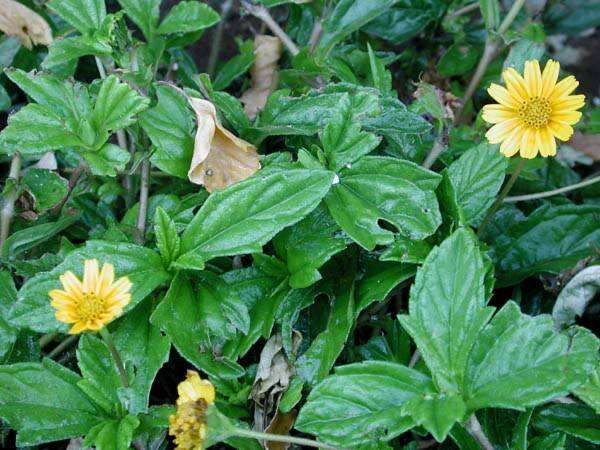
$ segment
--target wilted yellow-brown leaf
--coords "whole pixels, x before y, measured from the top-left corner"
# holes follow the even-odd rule
[[[278,68],[277,63],[281,56],[282,52],[282,46],[281,41],[277,37],[265,35],[256,35],[254,42],[254,48],[255,60],[250,72],[251,74],[251,88],[242,95],[241,100],[244,104],[245,111],[250,118],[254,119],[258,113],[264,108],[269,94],[276,86],[278,78]]]
[[[260,168],[259,155],[253,145],[237,137],[221,125],[217,117],[214,105],[206,100],[190,97],[189,101],[196,114],[198,127],[195,139],[194,151],[190,168],[188,172],[188,178],[192,183],[204,185],[209,192],[218,189],[223,189],[252,175]]]
[[[0,30],[6,34],[19,37],[23,45],[28,48],[32,48],[33,44],[50,45],[52,41],[52,32],[47,22],[38,14],[19,2],[12,0],[0,0]]]

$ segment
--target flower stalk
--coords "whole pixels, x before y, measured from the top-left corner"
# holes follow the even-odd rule
[[[337,450],[338,448],[333,446],[309,439],[285,435],[279,435],[238,428],[234,428],[230,431],[235,435],[241,437],[253,438],[254,439],[266,441],[284,442],[316,448],[321,448],[331,450]]]
[[[122,359],[115,345],[111,335],[107,327],[104,327],[99,330],[99,334],[107,345],[112,355],[118,370],[121,383],[124,388],[128,388],[129,384],[127,376]]]
[[[6,197],[0,213],[0,249],[2,248],[10,232],[10,227],[14,213],[14,204],[18,197],[18,188],[15,186]],[[16,183],[20,175],[22,159],[19,152],[15,152],[12,158],[7,181],[12,179]]]
[[[552,190],[536,193],[517,196],[507,197],[504,200],[504,202],[509,203],[514,203],[524,201],[541,199],[551,197],[557,195],[566,193],[582,188],[592,185],[596,183],[600,182],[600,175],[596,176],[588,179],[575,184]]]

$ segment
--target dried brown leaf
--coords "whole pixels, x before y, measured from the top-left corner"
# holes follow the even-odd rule
[[[6,34],[19,37],[23,45],[30,49],[35,45],[41,44],[47,46],[51,44],[53,39],[51,30],[47,22],[38,14],[24,5],[14,0],[0,0],[0,30]]]
[[[279,409],[268,426],[265,430],[266,433],[281,435],[288,435],[294,424],[297,414],[296,410],[292,410],[286,413],[282,413]],[[264,444],[267,450],[286,450],[290,445],[289,443],[277,441],[265,441]]]
[[[219,189],[223,189],[252,175],[260,169],[259,156],[254,146],[236,136],[220,124],[213,104],[206,100],[190,97],[189,101],[196,114],[198,127],[195,139],[194,151],[190,168],[188,172],[188,178],[192,183],[204,185],[209,192]]]
[[[282,44],[278,37],[266,35],[257,35],[254,40],[254,49],[255,59],[252,67],[250,71],[251,77],[251,88],[242,95],[241,100],[244,104],[245,111],[250,118],[254,119],[258,113],[264,108],[269,94],[276,87],[278,79],[278,67],[277,63],[281,56],[282,52]]]
[[[600,161],[600,134],[589,134],[585,135],[580,132],[576,131],[569,142],[570,146],[590,157],[595,161]]]

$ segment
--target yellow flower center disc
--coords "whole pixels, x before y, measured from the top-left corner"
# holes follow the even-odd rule
[[[550,101],[544,98],[536,97],[531,97],[522,104],[518,111],[519,116],[528,127],[538,129],[546,127],[550,119],[552,111]]]
[[[92,321],[97,320],[102,312],[104,312],[104,300],[98,297],[92,293],[84,293],[81,300],[77,306],[76,309],[81,321]]]

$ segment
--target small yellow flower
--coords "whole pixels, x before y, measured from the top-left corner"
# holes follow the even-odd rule
[[[100,271],[97,259],[84,261],[84,268],[83,281],[79,280],[70,270],[59,277],[64,290],[53,290],[48,293],[52,300],[51,304],[56,310],[55,316],[57,320],[69,324],[73,324],[69,332],[74,335],[87,330],[97,331],[122,313],[123,309],[131,300],[130,291],[132,284],[126,276],[114,281],[114,268],[112,264],[105,263]]]
[[[214,403],[215,395],[215,389],[211,382],[207,380],[202,380],[197,372],[193,371],[188,371],[185,381],[181,382],[178,386],[178,392],[179,396],[176,402],[177,407],[175,414],[169,417],[169,434],[175,437],[174,441],[178,450],[201,450],[208,430],[206,419],[206,411],[208,407]]]
[[[573,133],[572,125],[577,123],[583,114],[576,110],[584,106],[585,95],[570,95],[579,84],[572,75],[557,83],[560,67],[559,63],[551,60],[546,65],[542,73],[538,60],[525,62],[524,78],[512,67],[502,73],[507,88],[492,83],[487,92],[500,104],[485,105],[483,109],[483,119],[487,122],[495,125],[489,129],[486,135],[489,142],[493,144],[501,143],[500,151],[508,158],[520,151],[520,156],[529,159],[533,158],[539,153],[544,157],[556,155],[556,139],[563,141],[569,140]]]

